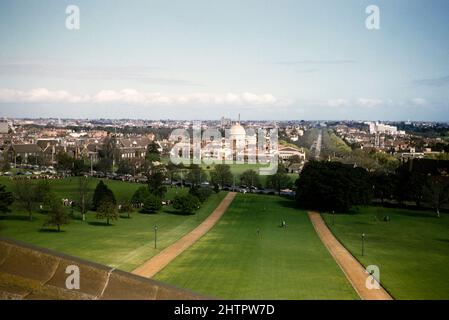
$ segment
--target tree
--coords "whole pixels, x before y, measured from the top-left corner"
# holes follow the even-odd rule
[[[417,207],[420,207],[422,201],[424,197],[424,190],[423,186],[425,185],[426,181],[427,180],[425,175],[419,172],[412,171],[410,174],[408,182],[409,194],[411,199],[416,203]]]
[[[198,165],[196,164],[192,164],[194,165],[191,165],[190,169],[187,175],[187,180],[191,182],[192,184],[192,186],[199,186],[204,179],[206,178],[206,174],[204,170]]]
[[[206,201],[212,194],[213,192],[210,188],[206,187],[202,187],[194,186],[189,190],[189,194],[190,194],[198,198],[198,200],[202,203]]]
[[[407,165],[403,165],[397,169],[394,178],[394,194],[396,199],[399,203],[403,203],[404,201],[409,200],[415,201],[415,202],[419,208],[424,195],[423,187],[426,181],[425,175],[419,172],[415,171],[410,171]]]
[[[352,165],[347,165],[337,162],[327,162],[309,161],[304,167],[299,178],[296,183],[297,185],[297,201],[299,205],[308,209],[346,212],[351,209],[352,205],[369,203],[372,192],[372,186],[369,182],[369,176],[367,171],[362,168],[356,168]]]
[[[261,185],[259,177],[259,174],[254,170],[250,169],[243,172],[240,177],[240,182],[244,185],[252,187]]]
[[[160,162],[160,157],[159,146],[156,142],[152,141],[149,145],[148,143],[146,154],[146,159],[150,162]]]
[[[6,191],[6,187],[4,185],[0,185],[0,213],[7,213],[11,211],[9,207],[12,204],[14,200],[12,192]]]
[[[123,160],[119,162],[117,172],[119,174],[132,174],[134,170],[133,166],[129,160]]]
[[[113,160],[109,158],[102,158],[95,164],[94,169],[97,171],[103,172],[104,173],[112,171]]]
[[[146,175],[148,180],[148,189],[150,193],[155,195],[161,198],[166,194],[167,190],[166,186],[163,185],[165,178],[164,170],[162,165],[157,165],[159,166],[153,166],[148,170]]]
[[[292,183],[291,180],[287,174],[285,168],[282,164],[279,164],[277,172],[273,175],[268,176],[267,179],[267,187],[270,188],[276,189],[279,195],[280,195],[280,191],[285,188],[290,187]]]
[[[100,160],[97,165],[99,171],[108,172],[112,171],[113,165],[115,164],[115,160],[119,158],[119,151],[117,147],[117,139],[115,135],[108,134],[108,136],[104,140],[103,144],[103,148],[99,152]]]
[[[177,172],[180,171],[180,167],[179,167],[170,161],[167,165],[166,167],[169,179],[170,179],[170,183],[173,183],[173,181],[177,175]]]
[[[210,174],[212,183],[215,185],[219,185],[222,187],[227,184],[231,184],[233,181],[233,174],[231,173],[230,166],[225,164],[216,164]]]
[[[126,202],[122,204],[121,205],[119,212],[127,214],[127,217],[130,218],[131,218],[130,214],[134,212],[134,208],[130,202]]]
[[[89,167],[86,163],[84,159],[74,159],[71,171],[73,174],[77,176],[82,174],[84,172],[89,171]]]
[[[47,218],[44,224],[44,226],[48,226],[48,225],[57,227],[57,231],[60,232],[60,228],[62,224],[63,225],[68,224],[69,220],[69,219],[61,203],[54,195],[50,195],[49,198],[50,209],[47,215]]]
[[[372,175],[372,181],[374,188],[374,196],[380,199],[383,206],[385,199],[391,199],[393,192],[394,188],[393,181],[393,177],[389,174],[385,172],[374,172]]]
[[[3,154],[3,159],[0,163],[0,171],[1,171],[5,172],[10,170],[11,168],[9,160],[9,151],[7,150],[5,150]]]
[[[57,167],[58,169],[67,171],[71,171],[73,174],[78,175],[82,172],[88,170],[88,166],[85,163],[83,159],[76,159],[70,156],[66,153],[65,152],[61,152],[56,155]]]
[[[162,202],[161,198],[153,194],[150,194],[143,202],[143,206],[141,210],[142,213],[150,213],[150,214],[158,212],[161,208],[162,206]]]
[[[101,205],[104,202],[111,203],[116,206],[116,200],[114,195],[112,191],[104,184],[102,180],[101,179],[99,183],[98,183],[94,192],[92,203],[92,208],[94,211],[98,209]]]
[[[99,207],[98,206],[96,217],[98,219],[106,219],[107,221],[107,225],[110,225],[110,220],[117,220],[118,218],[118,213],[116,204],[110,201],[103,201]]]
[[[87,211],[88,211],[90,200],[90,184],[91,180],[87,177],[80,177],[78,183],[78,190],[77,188],[78,196],[78,203],[80,211],[82,215],[82,220],[85,221]]]
[[[119,213],[125,213],[127,216],[127,218],[131,218],[131,215],[135,210],[133,206],[130,202],[124,202],[124,203],[120,205]]]
[[[174,200],[173,207],[177,210],[181,212],[182,214],[189,215],[193,214],[200,206],[200,202],[197,197],[194,196],[190,194],[185,194],[187,195],[177,195]]]
[[[138,205],[142,204],[144,201],[150,194],[148,187],[139,187],[134,193],[131,199],[131,204]]]
[[[424,189],[424,193],[426,198],[432,205],[435,211],[436,211],[437,217],[440,217],[440,209],[444,204],[449,202],[449,176],[437,175],[435,176],[429,176],[425,185]]]
[[[51,201],[50,197],[52,196],[51,191],[50,183],[46,180],[40,180],[34,187],[35,198],[36,202],[42,203],[49,204]]]
[[[32,219],[32,213],[35,207],[38,202],[38,197],[36,197],[35,187],[29,179],[15,179],[13,186],[13,193],[15,198],[20,204],[28,213],[30,221]]]
[[[71,170],[73,166],[73,158],[71,157],[66,153],[61,151],[56,155],[57,167],[58,169],[68,171],[66,170]]]

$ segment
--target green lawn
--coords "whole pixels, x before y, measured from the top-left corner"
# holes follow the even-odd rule
[[[253,170],[257,172],[259,171],[259,168],[268,168],[268,165],[254,164],[245,163],[243,164],[229,164],[231,172],[235,177],[235,181],[236,185],[240,185],[240,177],[243,172],[247,170]],[[201,163],[201,167],[207,174],[206,179],[210,181],[210,172],[214,169],[214,164],[210,164]],[[287,173],[293,184],[298,178],[298,174],[292,173]],[[264,187],[266,183],[267,176],[260,175],[259,180]],[[169,162],[169,159],[163,158],[162,162],[167,163]]]
[[[113,192],[118,202],[123,202],[129,200],[133,194],[139,187],[146,186],[146,184],[136,183],[130,183],[117,180],[91,178],[90,188],[92,192],[100,180],[103,180]],[[52,187],[52,191],[62,198],[68,198],[72,200],[77,200],[78,177],[72,177],[58,180],[49,180]],[[181,190],[176,188],[168,188],[168,191],[165,197],[167,199],[173,199],[175,193]],[[12,183],[11,179],[7,177],[0,177],[0,183],[10,188]],[[36,182],[39,180],[34,180],[32,181]]]
[[[316,234],[305,212],[292,208],[293,202],[277,196],[245,195],[239,194],[223,217],[212,230],[155,276],[157,279],[207,295],[227,299],[358,299],[356,294]],[[285,229],[278,227],[283,219],[287,222],[288,227]],[[258,236],[256,231],[259,227],[261,232]]]
[[[235,177],[235,181],[236,185],[240,185],[240,177],[243,172],[249,170],[253,170],[257,172],[259,172],[259,168],[268,168],[268,166],[266,165],[252,164],[244,163],[246,164],[232,164],[230,165],[230,169],[232,173]],[[209,177],[211,177],[210,176],[209,172],[213,170],[213,165],[208,165],[202,164],[202,168],[207,172]],[[261,184],[266,187],[266,181],[268,176],[264,175],[259,175],[259,179]],[[291,173],[287,173],[287,174],[290,178],[293,184],[298,178],[298,174]]]
[[[359,210],[360,213],[336,215],[334,226],[330,214],[322,214],[329,226],[340,240],[364,266],[377,265],[380,269],[380,278],[381,282],[395,299],[449,299],[449,215],[443,214],[441,218],[437,218],[433,212],[424,212],[399,209],[391,209],[376,207],[364,207]],[[366,233],[365,250],[365,255],[361,256],[361,233]],[[381,221],[383,217],[388,215],[392,219],[388,222]]]
[[[7,215],[0,215],[0,235],[9,237],[100,263],[116,267],[126,271],[130,271],[193,229],[212,212],[224,197],[225,193],[221,193],[212,195],[195,215],[189,216],[178,215],[171,207],[163,207],[160,213],[151,215],[147,214],[134,213],[131,219],[123,218],[113,221],[111,226],[104,225],[102,220],[96,220],[94,212],[89,212],[85,223],[78,219],[72,219],[69,225],[62,227],[63,232],[59,233],[41,229],[46,215],[37,212],[33,214],[33,221],[29,221],[25,212],[15,203],[12,208],[13,212]],[[106,184],[112,189],[119,201],[129,199],[136,188],[142,185],[124,182],[104,180]],[[77,182],[75,178],[51,181],[52,188],[60,196],[75,199]],[[154,250],[154,237],[153,228],[154,224],[158,226],[158,248]],[[187,189],[179,189],[171,188],[167,194],[168,199],[176,193],[187,192]],[[9,186],[11,181],[2,177],[0,183]]]

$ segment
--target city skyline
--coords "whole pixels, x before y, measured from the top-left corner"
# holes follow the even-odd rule
[[[267,1],[228,2],[211,4],[204,1],[188,2],[135,1],[126,4],[121,2],[45,1],[40,3],[4,1],[0,4],[0,40],[3,45],[0,54],[0,117],[13,117],[169,119],[218,119],[222,116],[233,118],[240,112],[243,119],[266,120],[333,120],[448,121],[449,107],[448,24],[445,17],[449,4],[444,1],[433,1],[429,8],[427,1],[362,1],[358,3],[342,1],[283,1],[275,5]],[[380,30],[369,30],[365,27],[366,7],[373,4],[380,8]],[[80,10],[80,30],[68,30],[65,25],[67,5],[76,4]]]

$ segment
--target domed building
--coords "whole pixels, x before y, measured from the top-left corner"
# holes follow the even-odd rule
[[[238,122],[231,126],[230,131],[230,137],[232,141],[237,140],[242,140],[244,141],[246,136],[246,132],[243,126],[242,127],[239,120]]]
[[[243,161],[244,159],[244,155],[247,144],[246,137],[246,131],[244,127],[240,124],[240,114],[239,116],[239,120],[235,124],[231,126],[230,131],[230,144],[232,155],[232,157],[234,161],[239,160]]]

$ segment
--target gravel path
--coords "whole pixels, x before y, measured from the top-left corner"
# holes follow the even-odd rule
[[[342,270],[351,284],[362,300],[392,300],[393,298],[386,292],[382,286],[378,289],[368,289],[365,284],[369,275],[364,268],[340,242],[339,242],[328,228],[319,213],[315,212],[309,212],[309,217],[317,233],[321,240]]]
[[[209,217],[202,222],[199,226],[168,247],[166,248],[139,267],[132,271],[134,274],[145,277],[150,278],[160,271],[179,255],[191,246],[211,229],[218,221],[226,211],[229,206],[237,194],[234,192],[229,192],[226,196],[213,212],[211,213]]]

